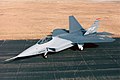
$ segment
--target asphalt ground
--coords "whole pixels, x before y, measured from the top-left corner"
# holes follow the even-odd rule
[[[120,80],[120,38],[116,38],[116,41],[111,43],[107,43],[91,44],[85,44],[84,49],[83,51],[78,50],[77,46],[76,46],[60,52],[58,53],[52,53],[48,54],[48,59],[44,59],[41,54],[33,57],[28,57],[23,59],[19,59],[14,61],[5,63],[4,60],[15,56],[30,46],[36,43],[38,41],[36,40],[1,40],[0,43],[0,80]]]

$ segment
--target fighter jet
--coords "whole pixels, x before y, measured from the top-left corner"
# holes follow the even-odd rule
[[[83,28],[75,18],[74,16],[69,16],[69,30],[61,29],[57,29],[53,30],[52,35],[47,37],[43,39],[41,39],[34,45],[25,50],[18,55],[9,59],[4,60],[6,61],[10,61],[15,59],[18,58],[30,56],[42,54],[44,55],[44,58],[47,58],[47,54],[50,52],[58,52],[71,47],[77,44],[79,49],[83,51],[84,43],[97,43],[108,42],[112,42],[116,40],[108,36],[107,32],[97,32],[97,30],[99,26],[99,20],[100,22],[99,18],[97,18],[90,28],[89,28],[86,30]]]

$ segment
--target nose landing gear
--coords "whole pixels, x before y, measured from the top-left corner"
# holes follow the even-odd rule
[[[47,55],[48,51],[47,50],[44,54],[44,58],[47,59]]]

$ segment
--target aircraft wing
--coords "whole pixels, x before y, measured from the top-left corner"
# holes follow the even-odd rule
[[[52,33],[52,36],[59,36],[57,35],[68,33],[68,31],[64,29],[54,29]]]
[[[96,35],[103,35],[107,36],[114,35],[112,33],[104,32],[97,32]]]
[[[115,39],[108,37],[104,36],[106,37],[100,36],[86,36],[82,38],[79,38],[76,40],[80,42],[78,43],[96,43],[107,42],[111,42],[115,41]]]
[[[91,34],[93,35],[81,36],[77,35],[67,36],[60,36],[61,38],[69,40],[73,42],[74,43],[94,43],[107,42],[112,42],[116,40],[114,39],[106,36],[98,35],[93,34],[95,35]]]

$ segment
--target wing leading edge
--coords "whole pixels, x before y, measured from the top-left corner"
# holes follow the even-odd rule
[[[98,43],[107,42],[111,42],[115,41],[115,39],[108,37],[104,36],[106,37],[98,36],[86,36],[82,37],[79,37],[75,39],[70,39],[73,41],[71,42],[78,43]]]
[[[54,29],[52,33],[52,36],[57,36],[63,34],[70,32],[64,29]]]

